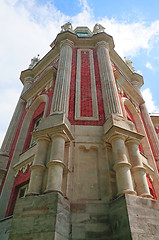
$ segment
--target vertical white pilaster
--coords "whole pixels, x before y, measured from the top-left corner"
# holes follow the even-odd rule
[[[67,117],[68,112],[69,98],[70,85],[71,75],[72,55],[72,52],[73,42],[67,39],[61,43],[61,48],[60,57],[59,61],[57,74],[54,92],[51,109],[50,113],[52,114],[61,113],[65,113]]]
[[[98,61],[99,65],[100,79],[101,79],[102,91],[103,96],[104,108],[106,117],[107,119],[109,115],[114,114],[118,114],[122,115],[122,111],[121,108],[118,94],[114,76],[110,59],[109,50],[109,44],[104,41],[100,41],[102,42],[98,42],[96,46],[97,50]]]
[[[154,128],[154,126],[152,122],[146,107],[145,103],[141,105],[140,104],[140,108],[142,117],[147,133],[150,140],[150,145],[151,145],[154,156],[157,163],[158,169],[159,167],[159,141],[158,137]]]

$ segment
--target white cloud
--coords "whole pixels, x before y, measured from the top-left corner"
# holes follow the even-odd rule
[[[142,94],[144,99],[149,113],[152,113],[159,112],[159,106],[156,106],[154,100],[153,102],[152,94],[149,88],[148,88],[144,90],[143,89]]]
[[[150,62],[147,62],[146,65],[147,68],[151,70],[155,70],[154,69]]]

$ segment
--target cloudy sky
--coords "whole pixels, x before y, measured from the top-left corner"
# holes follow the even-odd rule
[[[112,1],[104,0],[75,0],[73,1],[67,0],[0,0],[0,91],[0,145],[6,131],[22,88],[22,85],[19,79],[20,72],[28,68],[31,58],[39,54],[41,59],[50,49],[49,45],[60,31],[61,25],[70,20],[74,28],[80,26],[87,26],[92,30],[96,22],[100,23],[106,28],[105,32],[113,36],[115,44],[115,49],[122,58],[127,57],[127,59],[131,59],[137,72],[143,75],[145,84],[142,88],[143,95],[145,99],[149,112],[159,112],[159,38],[159,17],[158,13],[159,5],[159,0],[135,0],[131,1],[125,0],[116,0]]]

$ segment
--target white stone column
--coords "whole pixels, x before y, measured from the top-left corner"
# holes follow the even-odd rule
[[[33,164],[30,169],[31,169],[31,175],[27,195],[37,195],[41,193],[41,192],[43,181],[44,172],[46,168],[45,165],[47,154],[48,146],[50,141],[49,137],[45,136],[41,136],[36,140],[37,142],[37,152],[34,159]]]
[[[142,117],[146,130],[146,131],[148,135],[148,139],[149,137],[151,147],[155,158],[157,163],[158,169],[159,167],[159,141],[158,137],[154,128],[154,126],[152,122],[146,107],[145,103],[141,105],[140,104],[140,108]]]
[[[33,81],[33,77],[31,76],[27,76],[29,77],[25,77],[24,80],[24,86],[22,91],[21,96],[31,87]]]
[[[50,156],[50,160],[47,164],[48,171],[47,184],[45,192],[47,193],[48,192],[54,191],[62,193],[62,189],[63,171],[64,165],[65,167],[64,160],[65,141],[65,135],[63,134],[56,134],[51,136],[52,140],[51,152]]]
[[[131,165],[128,161],[126,154],[125,143],[125,137],[121,135],[117,134],[119,135],[113,135],[115,136],[111,137],[110,141],[112,145],[113,156],[115,161],[114,169],[116,173],[116,179],[118,191],[118,195],[120,195],[126,193],[132,194],[136,194],[136,192],[134,191],[131,173],[130,171]]]
[[[103,96],[104,108],[106,117],[107,119],[109,115],[114,114],[118,114],[122,115],[122,111],[121,109],[120,102],[118,94],[115,80],[112,68],[112,66],[109,53],[109,47],[108,43],[104,41],[99,41],[96,46],[98,59],[100,76],[102,88],[102,92]]]
[[[19,99],[13,115],[7,131],[0,150],[0,186],[5,173],[7,167],[9,156],[11,149],[15,136],[17,130],[23,113],[25,109],[25,101],[20,97]],[[25,91],[27,91],[28,90],[32,83],[32,77],[26,77],[24,80],[24,85],[21,96]]]
[[[54,92],[51,109],[50,114],[62,113],[66,113],[66,117],[68,113],[69,98],[70,86],[71,75],[72,57],[72,52],[73,42],[67,39],[63,41],[62,40],[61,47],[60,57],[59,61],[57,74]]]
[[[23,113],[25,108],[25,101],[23,99],[19,98],[18,102],[16,107],[12,118],[6,134],[1,147],[0,152],[0,157],[1,159],[1,155],[5,160],[5,158],[9,157],[9,153],[11,149],[16,132]],[[24,85],[21,96],[28,88],[29,88],[32,82],[32,78],[31,77],[27,77],[24,82]]]
[[[130,139],[126,141],[126,145],[128,149],[129,155],[131,161],[133,178],[134,178],[136,189],[138,195],[144,197],[152,197],[150,193],[146,177],[146,170],[143,166],[142,159],[141,161],[139,150],[139,143],[141,142],[136,139]]]

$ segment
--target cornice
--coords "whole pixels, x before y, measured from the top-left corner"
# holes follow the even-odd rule
[[[60,114],[55,114],[51,115],[46,118],[42,118],[42,120],[41,120],[37,131],[34,131],[32,134],[35,139],[38,138],[43,135],[47,135],[51,138],[52,135],[58,135],[60,134],[65,135],[65,136],[68,141],[72,141],[74,138],[74,137],[71,130],[71,125],[69,121],[65,115],[66,114],[62,113]]]
[[[141,140],[144,136],[136,132],[131,131],[127,129],[116,126],[112,126],[104,135],[103,140],[109,143],[111,143],[112,138],[115,137],[115,138],[117,137],[121,138],[122,137],[126,140],[128,140],[132,138],[137,139],[140,141],[141,141]]]
[[[114,49],[111,49],[110,52],[110,56],[112,60],[116,65],[119,69],[121,69],[125,75],[130,81],[134,81],[135,80],[139,83],[139,87],[140,87],[144,84],[143,77],[143,76],[137,73],[133,73],[131,70],[123,60]]]
[[[128,94],[132,99],[133,100],[139,104],[137,105],[140,105],[144,103],[145,102],[141,95],[137,92],[135,88],[129,80],[118,70],[118,69],[114,71],[114,75],[117,80],[117,82],[123,89],[124,91],[125,89],[125,93],[129,93]]]
[[[52,49],[36,64],[32,69],[27,69],[21,72],[20,77],[21,82],[24,84],[25,80],[25,78],[30,76],[34,78],[41,72],[46,68],[44,67],[47,67],[51,62],[52,61],[57,57],[60,52],[60,46],[57,47]]]
[[[47,85],[47,83],[51,80],[53,80],[57,73],[57,69],[54,67],[52,66],[46,69],[46,70],[34,84],[33,82],[33,84],[21,97],[22,99],[27,101],[30,98],[43,88],[43,86]]]
[[[111,115],[111,116],[105,123],[103,127],[104,127],[104,133],[103,140],[107,142],[109,142],[112,137],[115,136],[115,137],[119,136],[121,137],[122,135],[125,139],[129,140],[130,138],[133,139],[137,139],[140,141],[144,136],[136,132],[136,130],[134,124],[128,120],[125,119],[121,116],[117,115],[113,114],[115,115]]]
[[[50,46],[54,49],[58,47],[59,47],[61,41],[67,39],[73,42],[74,43],[74,47],[95,47],[97,43],[97,42],[104,41],[108,43],[109,44],[109,48],[112,49],[114,48],[114,42],[112,36],[108,35],[107,33],[103,32],[96,34],[91,35],[93,36],[85,37],[80,37],[76,34],[72,32],[68,31],[64,31],[66,32],[59,33],[56,38],[51,44]]]

